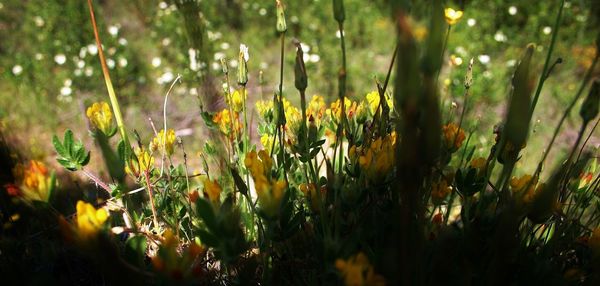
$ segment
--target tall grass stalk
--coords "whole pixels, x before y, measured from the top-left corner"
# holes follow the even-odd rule
[[[100,60],[102,70],[109,96],[112,109],[114,113],[118,129],[120,133],[122,139],[125,144],[126,148],[131,148],[129,141],[128,136],[125,129],[121,112],[117,97],[114,90],[105,58],[102,45],[99,34],[93,8],[92,0],[87,0],[92,24],[96,43]]]

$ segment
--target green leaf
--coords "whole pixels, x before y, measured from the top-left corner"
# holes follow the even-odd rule
[[[52,139],[52,144],[53,144],[55,149],[59,155],[63,157],[67,157],[67,151],[56,135],[54,135]]]
[[[216,219],[212,205],[207,200],[203,198],[199,198],[196,202],[196,210],[198,214],[202,219],[208,228],[209,230],[213,231],[218,229],[218,227]]]
[[[234,182],[239,191],[245,196],[247,196],[248,192],[248,189],[246,185],[235,168],[231,168],[230,170],[234,180]]]
[[[63,142],[65,150],[69,153],[67,154],[73,154],[72,151],[74,139],[73,138],[73,132],[69,129],[68,128],[65,132],[64,137],[64,142]]]

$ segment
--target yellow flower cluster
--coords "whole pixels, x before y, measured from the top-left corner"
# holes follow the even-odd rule
[[[340,99],[338,99],[330,104],[330,109],[327,110],[327,114],[338,124],[341,120],[341,116],[342,108]],[[355,101],[352,101],[346,97],[345,96],[344,101],[344,102],[346,114],[347,119],[349,120],[353,119],[356,114],[357,104]]]
[[[134,152],[136,156],[137,160],[130,160],[125,167],[126,173],[130,174],[135,177],[139,177],[143,173],[151,171],[154,165],[154,158],[146,149],[142,148],[137,148]]]
[[[247,90],[245,89],[239,89],[230,94],[230,98],[226,98],[226,103],[232,108],[234,112],[241,112],[245,109],[244,108],[247,97]]]
[[[41,161],[31,160],[27,167],[19,163],[13,170],[13,174],[19,183],[17,187],[14,187],[13,192],[16,195],[22,195],[22,198],[28,201],[40,201],[47,202],[53,187],[52,177],[49,173],[47,168]]]
[[[323,190],[318,191],[313,183],[307,184],[308,183],[303,183],[299,185],[299,187],[300,191],[306,196],[310,203],[310,205],[311,209],[315,212],[319,212],[319,201],[321,201],[325,199],[323,196]]]
[[[470,167],[477,169],[477,172],[479,176],[483,175],[485,171],[487,163],[487,161],[486,159],[482,157],[480,157],[473,159],[470,163]]]
[[[266,152],[270,153],[271,151],[271,147],[273,147],[274,136],[272,136],[268,134],[263,134],[260,139],[260,141]]]
[[[371,286],[385,285],[385,279],[380,275],[375,272],[366,255],[360,252],[356,255],[351,257],[346,260],[340,259],[336,259],[335,266],[340,273],[344,280],[345,286],[354,286],[373,285]]]
[[[204,191],[208,196],[210,201],[214,203],[218,203],[220,199],[220,195],[222,191],[221,187],[216,180],[212,180],[206,179],[203,181]]]
[[[436,183],[433,183],[431,189],[431,198],[432,202],[436,205],[441,205],[446,197],[452,192],[452,189],[448,184],[445,179],[443,179]]]
[[[154,268],[154,269],[167,275],[171,278],[178,281],[191,276],[197,277],[203,274],[203,270],[198,258],[204,256],[206,252],[205,248],[195,242],[191,242],[186,248],[180,250],[179,243],[179,239],[175,236],[171,230],[166,230],[164,234],[157,254],[150,259]]]
[[[158,134],[152,141],[150,144],[150,150],[153,152],[158,151],[162,152],[164,147],[165,152],[168,156],[172,155],[174,151],[174,147],[176,140],[175,131],[172,129],[167,129],[166,135],[163,128]]]
[[[466,138],[464,130],[454,123],[450,123],[442,127],[443,139],[445,146],[452,152],[457,151],[461,147],[463,142]]]
[[[273,163],[266,150],[262,150],[257,153],[254,151],[249,152],[246,156],[244,163],[250,172],[254,181],[256,191],[261,207],[265,213],[271,216],[276,216],[279,211],[279,207],[285,191],[287,187],[285,180],[276,180],[271,178],[270,174]]]
[[[538,179],[536,176],[535,178],[530,175],[524,175],[519,178],[513,177],[510,181],[511,190],[517,199],[517,203],[518,202],[524,205],[530,204],[534,199],[537,192],[543,188],[544,184],[538,184]]]
[[[79,235],[83,238],[88,238],[93,236],[101,229],[108,218],[109,215],[107,211],[101,208],[99,209],[94,208],[94,206],[88,203],[82,201],[78,201],[76,206],[77,214],[77,227]]]
[[[318,126],[323,117],[326,115],[326,106],[325,101],[323,97],[319,95],[314,95],[308,104],[306,112],[307,118],[310,120],[315,120],[317,125]]]
[[[232,140],[233,140],[234,136],[240,132],[241,128],[241,124],[239,120],[239,113],[234,112],[232,116],[228,109],[224,109],[220,112],[216,113],[213,117],[213,121],[218,127],[221,132],[222,133]]]
[[[453,25],[459,22],[462,17],[464,13],[463,11],[459,10],[455,10],[452,8],[445,8],[444,12],[446,21],[449,25]]]
[[[396,137],[396,133],[394,131],[383,138],[380,137],[375,140],[367,147],[361,146],[362,147],[352,146],[349,151],[349,156],[353,162],[357,161],[360,168],[366,175],[369,180],[375,182],[381,181],[392,169],[394,165]]]
[[[98,102],[91,105],[93,106],[88,107],[86,111],[86,115],[92,124],[95,127],[106,135],[110,135],[112,128],[112,113],[109,105],[105,102]]]
[[[368,104],[370,113],[372,115],[374,115],[378,108],[380,103],[380,96],[378,91],[374,90],[366,95],[364,101]],[[393,111],[393,102],[391,97],[387,95],[385,95],[386,102],[391,111],[392,109]]]

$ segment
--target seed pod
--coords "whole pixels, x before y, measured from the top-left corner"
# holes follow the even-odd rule
[[[343,0],[333,0],[333,5],[334,17],[336,21],[340,23],[344,22],[345,18],[344,4]]]
[[[248,49],[246,45],[242,44],[240,46],[239,57],[238,66],[239,64],[238,73],[238,84],[245,86],[246,85],[248,81],[248,77],[247,62],[249,58]]]
[[[307,77],[305,65],[303,57],[303,53],[301,45],[298,41],[296,44],[297,46],[297,50],[295,62],[295,86],[298,90],[302,91],[306,90],[308,82],[307,81]]]
[[[600,79],[598,79],[593,82],[592,86],[588,95],[582,104],[580,111],[580,115],[585,123],[586,123],[594,119],[598,115],[600,102]]]
[[[287,31],[287,26],[286,22],[284,9],[283,5],[280,0],[276,0],[277,20],[277,31],[281,33],[283,33]]]

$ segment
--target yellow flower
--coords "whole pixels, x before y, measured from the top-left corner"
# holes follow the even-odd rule
[[[243,162],[250,172],[254,181],[255,188],[261,208],[268,216],[277,216],[279,209],[284,192],[287,188],[287,183],[283,180],[278,180],[271,178],[271,170],[273,163],[271,158],[265,150],[260,150],[258,154],[254,151],[249,152]]]
[[[233,111],[236,112],[242,112],[244,108],[247,97],[247,90],[245,89],[238,89],[233,92],[230,96],[231,99],[227,98],[227,104],[232,107]]]
[[[154,159],[152,155],[148,151],[143,148],[137,148],[134,152],[136,156],[137,160],[129,160],[129,161],[125,168],[125,171],[133,176],[137,177],[141,175],[141,173],[147,172],[151,171],[154,165]]]
[[[334,119],[337,122],[335,123],[340,122],[341,118],[341,101],[338,99],[330,104],[330,108],[326,111],[330,117]],[[347,119],[350,120],[355,116],[357,105],[357,103],[345,97],[344,102],[346,114]]]
[[[319,200],[323,200],[324,199],[322,194],[320,198],[318,197],[321,193],[317,191],[316,186],[312,183],[309,184],[303,183],[299,185],[299,187],[300,191],[305,195],[310,203],[310,205],[311,209],[315,212],[319,212]]]
[[[266,152],[270,153],[271,149],[273,146],[274,137],[269,135],[265,133],[261,136],[260,141],[266,151]]]
[[[164,148],[167,155],[169,156],[173,154],[175,141],[176,141],[175,131],[172,129],[167,129],[166,136],[163,128],[158,134],[152,141],[150,144],[150,150],[153,152],[158,151],[156,150],[162,151]]]
[[[268,121],[270,120],[268,118],[273,116],[273,101],[271,100],[260,100],[256,102],[255,106],[258,113],[263,120]]]
[[[211,202],[215,203],[219,202],[220,198],[220,193],[221,195],[222,190],[220,186],[216,180],[210,181],[212,180],[206,179],[203,181],[204,191],[208,196]]]
[[[368,103],[371,114],[374,115],[378,108],[380,103],[380,96],[378,91],[374,90],[369,93],[365,96],[365,99]],[[392,109],[393,111],[393,102],[391,97],[386,94],[385,96],[386,102],[391,111]]]
[[[110,135],[112,128],[112,113],[109,105],[105,102],[99,102],[91,104],[93,106],[87,107],[86,114],[90,121],[95,127],[106,135]]]
[[[234,135],[238,133],[241,129],[241,124],[239,120],[239,116],[238,113],[234,112],[232,117],[227,107],[213,116],[213,121],[218,127],[221,132],[225,135],[232,140],[234,139]]]
[[[76,206],[77,214],[77,228],[79,233],[82,237],[87,238],[92,236],[96,234],[103,226],[107,219],[109,215],[107,211],[101,208],[96,210],[93,205],[82,201],[78,201]]]
[[[458,150],[461,146],[466,137],[463,129],[458,127],[455,123],[450,123],[442,127],[443,137],[445,145],[451,152]]]
[[[346,260],[340,259],[336,259],[335,266],[340,273],[344,280],[345,286],[353,286],[372,285],[374,286],[385,285],[385,279],[380,275],[375,273],[373,266],[369,262],[368,258],[361,251],[356,255],[351,257]]]
[[[367,147],[351,147],[349,151],[349,156],[354,162],[358,157],[358,163],[361,170],[365,173],[368,180],[372,182],[381,182],[393,168],[394,164],[396,137],[395,132],[392,133],[387,135],[383,138],[377,138]]]
[[[440,182],[432,184],[431,196],[432,202],[436,205],[438,205],[442,204],[443,200],[452,192],[452,188],[447,184],[446,180],[442,179]]]
[[[24,199],[28,201],[40,201],[47,202],[53,187],[53,181],[52,176],[48,173],[48,169],[41,161],[31,160],[28,166],[26,167],[19,163],[13,170],[14,175],[20,182],[19,193],[21,193]]]
[[[453,25],[457,23],[462,17],[464,13],[460,10],[455,10],[452,8],[446,8],[444,11],[446,21],[449,25]]]
[[[478,157],[478,158],[473,159],[470,164],[471,168],[477,169],[477,171],[478,175],[482,175],[485,171],[486,165],[487,165],[487,161],[486,159],[482,157]]]
[[[306,112],[307,118],[313,117],[312,118],[318,121],[325,115],[326,110],[325,101],[323,97],[319,95],[314,95],[311,99],[308,105]]]
[[[530,175],[524,175],[519,178],[513,177],[510,181],[510,185],[513,193],[516,197],[518,202],[522,204],[527,205],[533,201],[538,190],[542,190],[540,189],[543,188],[544,184],[538,184],[538,179],[536,176],[535,178]]]

